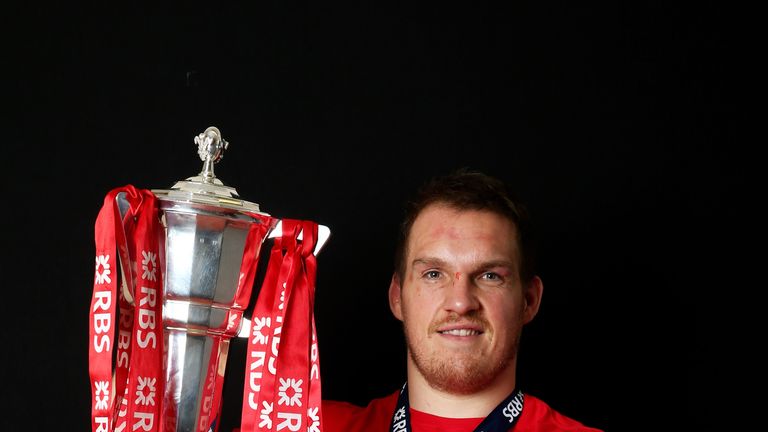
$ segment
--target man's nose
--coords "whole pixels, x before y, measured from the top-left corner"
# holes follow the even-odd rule
[[[447,311],[463,315],[478,309],[480,305],[476,295],[477,288],[473,283],[471,278],[458,274],[453,277],[452,283],[446,289],[446,296],[444,306]]]

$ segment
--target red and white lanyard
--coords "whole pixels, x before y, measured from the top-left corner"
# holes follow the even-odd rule
[[[98,215],[95,228],[96,262],[92,300],[89,312],[89,370],[92,394],[92,431],[105,432],[127,430],[160,431],[160,414],[164,380],[162,374],[162,276],[160,268],[159,240],[162,233],[158,215],[156,198],[151,192],[128,185],[109,191]],[[126,278],[134,278],[133,307],[118,292],[117,249],[118,241],[127,257]],[[116,310],[119,303],[120,313],[116,369],[113,376],[112,354],[115,347],[115,332]],[[124,220],[122,221],[115,197],[122,192],[130,206]],[[119,407],[119,417],[115,415]]]
[[[246,363],[241,432],[266,431],[321,431],[321,395],[318,350],[313,314],[316,270],[316,262],[313,252],[317,242],[318,225],[314,222],[282,219],[282,237],[275,239],[263,285],[254,308],[248,344]],[[303,237],[300,243],[297,238],[301,232]]]

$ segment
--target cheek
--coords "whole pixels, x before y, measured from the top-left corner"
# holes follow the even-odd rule
[[[501,335],[508,334],[516,332],[520,325],[522,318],[522,307],[519,303],[503,296],[498,298],[487,299],[486,303],[486,318],[492,325],[495,331]]]
[[[403,309],[407,309],[410,316],[415,317],[426,314],[427,310],[432,310],[435,306],[436,296],[420,289],[414,289],[402,298],[403,305]]]
[[[405,329],[412,337],[422,337],[421,335],[425,334],[431,322],[432,313],[434,306],[424,296],[413,296],[411,297],[402,299],[402,306],[403,318]]]

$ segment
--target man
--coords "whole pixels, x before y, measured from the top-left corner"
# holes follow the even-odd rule
[[[396,266],[389,288],[389,303],[394,316],[402,321],[407,345],[407,383],[392,395],[371,401],[367,407],[359,407],[345,402],[325,401],[323,405],[324,432],[355,431],[469,432],[474,431],[596,431],[555,411],[542,401],[518,390],[516,378],[517,351],[523,326],[533,319],[540,307],[543,289],[542,280],[534,274],[527,215],[522,205],[513,198],[502,182],[481,173],[462,170],[433,180],[422,188],[407,210],[396,251]]]

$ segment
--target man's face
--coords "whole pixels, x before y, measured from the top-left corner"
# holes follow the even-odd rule
[[[541,291],[540,279],[535,280],[533,294],[525,292],[519,274],[519,255],[515,226],[503,217],[487,211],[460,211],[441,205],[432,205],[423,210],[413,224],[407,246],[406,270],[402,281],[393,280],[390,289],[390,305],[395,316],[403,321],[409,353],[409,369],[421,375],[433,388],[457,394],[470,394],[484,388],[495,379],[514,379],[515,359],[522,326],[533,318],[538,308]]]

